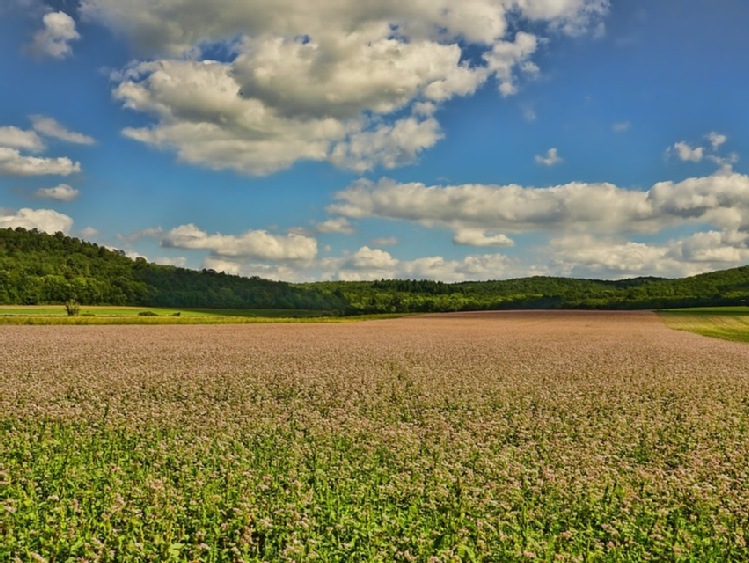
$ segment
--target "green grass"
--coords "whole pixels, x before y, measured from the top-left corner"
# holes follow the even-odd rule
[[[300,309],[175,309],[171,308],[82,306],[78,316],[68,316],[64,306],[0,306],[0,324],[173,324],[211,324],[273,322],[337,322],[377,318],[388,318],[395,315],[372,315],[364,317],[339,317],[323,311]]]
[[[691,332],[705,336],[738,342],[749,342],[749,307],[713,307],[706,308],[663,310],[657,312],[671,329]]]

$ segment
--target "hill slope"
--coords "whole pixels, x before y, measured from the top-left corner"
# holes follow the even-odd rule
[[[313,288],[303,288],[286,283],[254,278],[247,278],[204,270],[200,272],[176,267],[151,264],[142,258],[130,259],[121,251],[112,250],[58,233],[52,235],[20,229],[0,229],[0,304],[27,304],[60,303],[72,298],[84,304],[131,305],[208,308],[258,308],[340,310],[345,305],[334,295],[327,295]]]

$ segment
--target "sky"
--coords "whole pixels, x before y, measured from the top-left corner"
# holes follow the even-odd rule
[[[0,227],[22,227],[64,233],[159,263],[295,282],[395,278],[432,279],[450,282],[544,275],[612,279],[646,276],[679,277],[749,264],[749,1],[733,0],[253,0],[0,0]]]

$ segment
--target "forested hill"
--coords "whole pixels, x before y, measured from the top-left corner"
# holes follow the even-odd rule
[[[144,258],[130,259],[121,251],[116,251],[61,234],[50,235],[20,229],[0,229],[0,304],[28,304],[61,303],[73,298],[83,304],[96,304],[210,308],[248,308],[311,309],[358,314],[529,308],[587,308],[640,309],[749,304],[749,266],[703,274],[684,279],[640,278],[621,280],[591,280],[545,277],[476,282],[447,283],[425,280],[383,280],[363,282],[323,282],[296,284],[235,276],[211,271],[200,272],[176,267],[150,264]]]
[[[545,277],[534,277],[518,279],[474,282],[446,283],[424,280],[388,280],[353,282],[320,282],[308,285],[344,297],[348,303],[350,312],[359,313],[457,311],[461,310],[594,308],[603,309],[646,309],[738,305],[749,305],[749,265],[728,270],[703,274],[683,279],[668,279],[648,277],[619,280],[593,280]]]
[[[73,299],[83,304],[132,305],[196,308],[237,308],[342,310],[345,305],[338,297],[310,288],[257,278],[247,278],[205,270],[201,272],[176,267],[151,264],[142,258],[129,259],[123,251],[113,250],[58,233],[49,235],[36,230],[0,229],[0,304],[33,304],[60,303]]]

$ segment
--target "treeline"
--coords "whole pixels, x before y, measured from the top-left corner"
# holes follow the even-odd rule
[[[152,264],[141,258],[129,259],[123,251],[113,250],[58,233],[49,235],[38,230],[0,229],[0,304],[20,304],[24,305],[62,303],[70,299],[89,305],[124,305],[202,308],[314,309],[335,312],[345,309],[346,305],[336,296],[318,290],[255,277],[248,278],[205,270],[200,272],[182,268]]]
[[[446,283],[427,280],[388,280],[349,282],[320,282],[308,285],[344,298],[348,305],[348,314],[516,309],[648,309],[740,305],[749,304],[749,265],[729,270],[703,274],[683,279],[668,279],[648,277],[619,280],[589,280],[539,276],[519,279],[472,282]]]
[[[322,282],[295,284],[267,280],[256,277],[248,278],[205,270],[201,271],[151,264],[142,258],[130,259],[122,251],[112,250],[58,233],[53,235],[19,228],[0,230],[0,304],[37,304],[60,303],[73,299],[83,304],[154,306],[192,308],[312,309],[341,314],[402,313],[529,308],[560,309],[588,308],[611,309],[646,309],[749,304],[749,266],[678,279],[645,277],[621,280],[588,280],[538,276],[521,279],[450,283],[427,280],[387,280],[348,282]]]

